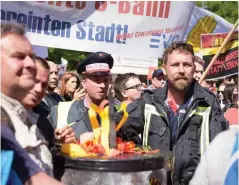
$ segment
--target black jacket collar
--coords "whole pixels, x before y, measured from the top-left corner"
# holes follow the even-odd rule
[[[193,99],[203,99],[207,101],[208,97],[208,95],[204,88],[194,80],[193,80],[192,84],[191,84],[189,89],[188,90],[186,94],[184,102],[185,101],[186,101],[192,97],[193,95]],[[159,102],[165,102],[163,101],[167,100],[168,86],[168,82],[166,82],[163,88],[158,88],[160,89],[155,90],[154,99]]]

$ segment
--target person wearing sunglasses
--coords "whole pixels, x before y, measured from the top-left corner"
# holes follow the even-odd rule
[[[126,74],[119,75],[115,80],[115,89],[116,95],[119,101],[124,102],[128,105],[130,103],[134,101],[138,98],[140,97],[142,90],[142,84],[138,76],[134,73],[124,73]]]

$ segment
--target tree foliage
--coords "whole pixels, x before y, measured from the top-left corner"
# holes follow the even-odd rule
[[[234,24],[238,18],[238,1],[199,1],[195,4],[199,7],[202,7],[204,2],[204,7],[208,10],[213,12],[222,17],[231,23]],[[49,59],[57,63],[60,63],[62,57],[67,60],[68,60],[68,65],[67,69],[70,70],[74,70],[76,66],[76,64],[87,57],[90,53],[87,52],[77,51],[68,50],[55,48],[49,48]],[[162,62],[163,61],[159,60],[158,66],[161,67],[162,63]]]
[[[235,23],[238,18],[238,1],[200,1],[195,4],[199,7],[203,7],[204,4],[204,8],[210,11],[215,13],[225,19],[229,22],[233,24]]]
[[[56,63],[60,64],[61,62],[61,58],[63,58],[67,60],[68,61],[67,70],[75,70],[77,64],[81,61],[85,59],[90,53],[88,52],[77,51],[61,49],[57,48],[49,48],[48,51],[49,56],[48,58]]]

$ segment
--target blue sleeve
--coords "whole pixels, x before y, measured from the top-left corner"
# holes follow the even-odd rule
[[[43,171],[30,157],[26,151],[21,147],[15,138],[13,131],[9,128],[7,124],[1,123],[1,149],[14,151],[14,156],[12,166],[14,170],[17,174],[23,183],[24,183],[31,178],[30,177],[38,173]]]

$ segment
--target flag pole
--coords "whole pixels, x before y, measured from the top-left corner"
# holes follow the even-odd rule
[[[220,54],[222,50],[225,46],[227,44],[236,28],[237,28],[238,24],[238,20],[237,20],[233,27],[230,31],[220,47],[217,52],[214,56],[211,61],[202,75],[201,79],[199,80],[199,84],[201,84],[201,83],[205,78],[209,70],[212,66],[213,64],[216,60]]]

